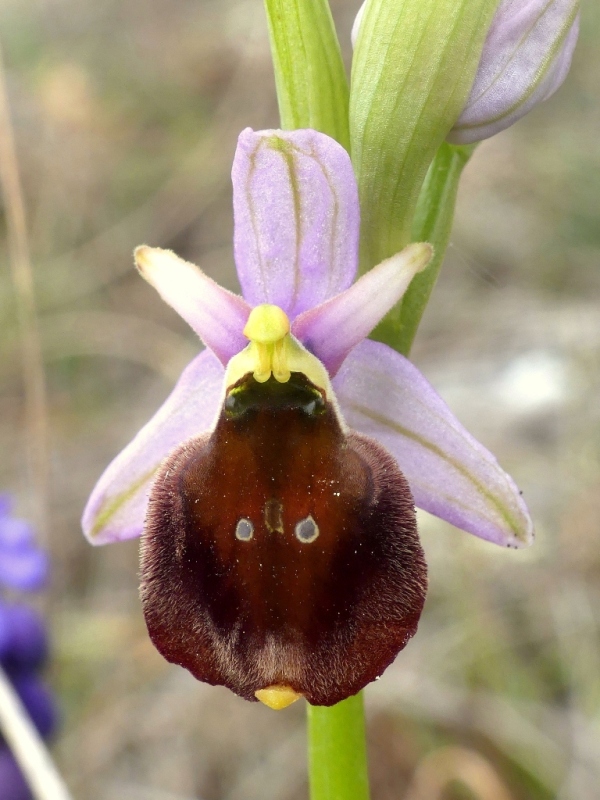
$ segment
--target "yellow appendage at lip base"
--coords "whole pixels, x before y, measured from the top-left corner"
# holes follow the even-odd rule
[[[255,695],[260,702],[275,710],[280,710],[287,707],[304,696],[294,691],[291,687],[283,685],[271,685],[255,692]]]
[[[331,394],[329,377],[323,364],[302,345],[290,332],[290,322],[285,312],[276,305],[263,304],[256,307],[251,311],[243,332],[250,342],[246,348],[232,358],[227,366],[225,382],[227,387],[231,386],[248,373],[252,373],[255,380],[260,383],[268,381],[273,376],[279,383],[285,383],[290,380],[291,372],[301,372],[314,384]]]
[[[285,345],[290,329],[289,319],[283,310],[274,305],[264,304],[254,308],[251,312],[243,332],[251,343],[250,347],[257,362],[257,367],[254,371],[254,378],[259,382],[266,382],[273,373],[276,380],[282,383],[287,382],[290,378],[290,372],[286,364]]]

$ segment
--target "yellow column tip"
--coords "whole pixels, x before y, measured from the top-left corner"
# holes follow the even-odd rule
[[[294,691],[291,687],[283,685],[271,685],[255,692],[255,695],[258,700],[270,708],[276,710],[280,710],[287,707],[302,697],[302,695]]]
[[[290,332],[290,324],[289,319],[284,311],[277,306],[269,304],[263,304],[252,309],[243,332],[247,338],[259,344],[274,344],[284,338]]]

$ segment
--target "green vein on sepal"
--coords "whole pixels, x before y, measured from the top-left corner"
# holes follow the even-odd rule
[[[121,492],[105,500],[98,512],[90,534],[92,539],[100,533],[109,523],[114,516],[128,501],[132,499],[142,486],[151,479],[158,469],[159,464],[156,464],[153,468],[149,470],[136,481]]]

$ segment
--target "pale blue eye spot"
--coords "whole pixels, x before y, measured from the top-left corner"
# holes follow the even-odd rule
[[[315,541],[319,535],[319,528],[310,514],[308,517],[298,522],[295,527],[295,534],[297,539],[302,543],[311,543]]]
[[[252,522],[245,518],[241,518],[238,522],[236,528],[235,534],[237,539],[244,542],[249,541],[253,538],[254,531],[254,527]]]

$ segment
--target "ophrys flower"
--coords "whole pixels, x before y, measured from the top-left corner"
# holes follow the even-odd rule
[[[310,130],[290,132],[242,132],[233,167],[236,264],[245,299],[225,291],[198,269],[170,252],[144,247],[135,251],[139,271],[197,332],[208,348],[192,361],[162,408],[103,474],[88,503],[82,524],[90,541],[99,544],[142,535],[142,600],[151,637],[163,655],[210,683],[223,684],[244,697],[278,705],[303,694],[311,703],[329,705],[355,693],[380,674],[415,632],[425,597],[426,569],[416,530],[413,502],[474,534],[507,546],[525,545],[531,537],[531,523],[517,488],[488,451],[474,441],[415,367],[391,348],[365,338],[402,295],[414,274],[428,264],[431,247],[415,243],[352,283],[357,269],[359,209],[352,167],[345,151],[330,138]]]

